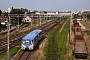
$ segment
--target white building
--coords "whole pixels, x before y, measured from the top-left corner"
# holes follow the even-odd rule
[[[60,12],[60,15],[63,16],[70,16],[71,12]]]
[[[84,8],[81,12],[81,13],[86,12],[90,12],[90,10],[84,10]]]
[[[55,12],[53,12],[49,11],[48,10],[47,15],[53,15],[57,13]]]
[[[35,12],[35,14],[40,14],[40,12]]]
[[[59,14],[59,12],[56,12],[56,14]]]
[[[11,9],[9,7],[8,9],[8,13],[10,13]]]
[[[26,22],[31,22],[31,18],[28,16],[25,18],[23,18],[23,21]]]

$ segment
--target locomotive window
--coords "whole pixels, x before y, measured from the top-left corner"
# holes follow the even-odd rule
[[[31,41],[29,41],[29,44],[31,44]]]
[[[25,41],[21,42],[24,44],[25,44]]]
[[[31,44],[33,44],[33,41],[28,42]]]
[[[31,44],[33,44],[33,41],[31,41]]]
[[[33,40],[32,41],[33,43]]]
[[[26,40],[26,44],[29,44],[29,42],[30,41]]]
[[[42,33],[41,32],[39,37],[42,37]]]

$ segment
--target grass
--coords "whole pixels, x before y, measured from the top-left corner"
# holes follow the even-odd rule
[[[0,60],[9,60],[17,53],[20,48],[20,43],[18,43],[18,45],[10,49],[10,57],[8,59],[7,54],[7,52],[5,52],[1,54],[0,55]]]
[[[90,35],[90,30],[84,31],[84,32],[88,34],[86,35]]]
[[[53,46],[54,42],[53,42],[55,37],[56,37],[59,30],[58,27],[60,27],[61,29],[62,24],[59,25],[59,26],[55,28],[49,33],[48,38],[48,44],[45,49],[45,58],[46,56],[45,60],[51,59],[53,58],[57,58],[58,57],[54,56],[53,52],[54,54],[53,49],[50,49],[50,47],[55,48]],[[57,29],[57,33],[56,31]],[[56,42],[56,44],[57,44],[57,43]]]
[[[52,32],[49,34],[49,36],[48,36],[48,45],[46,46],[46,48],[45,48],[45,56],[46,56],[46,60],[48,60],[48,59],[60,59],[60,60],[65,60],[64,57],[67,51],[66,51],[66,42],[67,42],[68,28],[69,27],[69,21],[66,20],[66,24],[63,29],[62,32],[60,33],[60,30],[64,22],[52,30]],[[54,51],[54,48],[57,47],[57,52]],[[55,55],[55,53],[58,53]],[[56,40],[56,41],[53,41]],[[52,44],[50,45],[50,44]],[[54,37],[54,38],[53,38]],[[53,38],[53,39],[52,38]],[[55,44],[56,44],[56,45]],[[54,45],[55,45],[55,46]],[[51,47],[52,47],[52,48]],[[50,48],[51,48],[51,49]]]
[[[60,60],[65,60],[64,57],[67,51],[66,50],[66,45],[68,32],[69,23],[67,21],[66,24],[63,29],[61,33],[59,34],[58,35],[58,39],[57,37],[58,43],[58,51],[60,58]]]
[[[19,33],[20,32],[16,31],[12,34],[15,36],[19,34]]]
[[[17,53],[20,48],[20,46],[17,46],[15,47],[11,49],[10,48],[11,57]]]

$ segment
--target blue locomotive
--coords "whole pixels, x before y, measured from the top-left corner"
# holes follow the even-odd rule
[[[42,31],[42,30],[37,29],[35,30],[34,30],[28,34],[24,37],[22,39],[21,49],[24,50],[33,50],[39,41],[42,37],[42,33],[41,35]]]

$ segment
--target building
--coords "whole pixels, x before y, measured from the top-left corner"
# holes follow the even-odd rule
[[[53,15],[57,13],[51,11],[47,11],[47,15]]]
[[[59,14],[58,10],[56,13],[57,14]]]
[[[0,17],[0,23],[3,25],[7,25],[8,19],[8,17]]]
[[[31,22],[31,18],[28,16],[25,18],[23,18],[23,22]]]
[[[9,7],[8,9],[8,13],[10,13],[11,9]]]
[[[63,16],[70,16],[71,12],[60,12],[60,15]]]
[[[90,10],[84,10],[84,8],[81,12],[81,13],[86,12],[90,12]]]

